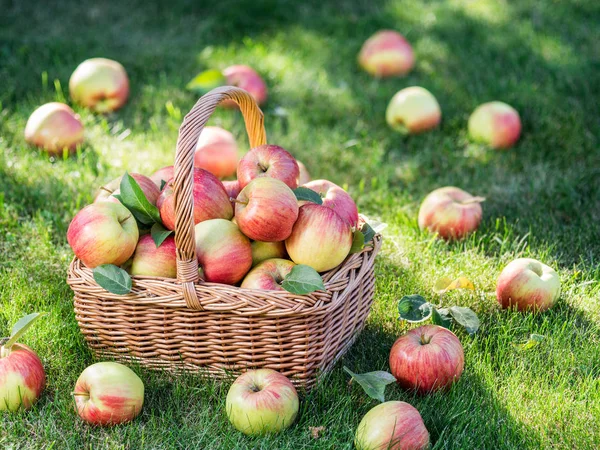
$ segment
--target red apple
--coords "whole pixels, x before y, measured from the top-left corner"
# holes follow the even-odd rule
[[[62,103],[52,102],[41,106],[34,111],[29,118],[26,125],[24,134],[26,142],[41,148],[48,152],[52,156],[62,155],[64,148],[73,151],[84,141],[84,128],[78,116],[70,107]]]
[[[298,216],[298,204],[295,194],[286,184],[274,178],[255,178],[241,191],[236,200],[235,211],[236,222],[245,235],[254,240],[268,242],[283,241],[289,236]]]
[[[496,295],[498,301],[503,308],[515,307],[520,311],[531,310],[540,312],[546,310],[554,305],[560,296],[561,286],[559,277],[554,269],[534,259],[528,258],[519,258],[508,264],[501,273],[497,282]]]
[[[347,192],[337,185],[327,180],[315,180],[305,184],[304,187],[308,188],[318,193],[323,200],[323,205],[332,209],[352,227],[356,227],[358,223],[358,211],[355,202]]]
[[[300,207],[298,218],[293,227],[292,233],[286,241],[286,249],[291,259],[297,264],[309,265],[319,272],[330,270],[342,263],[349,253],[352,245],[353,235],[351,228],[344,220],[329,207],[312,203]]]
[[[20,409],[29,409],[36,402],[44,388],[46,378],[44,369],[41,361],[35,352],[30,348],[22,344],[14,344],[9,348],[0,346],[0,411],[16,411]]]
[[[129,95],[129,81],[125,70],[121,64],[115,61],[104,58],[94,58],[83,61],[74,71],[69,81],[69,88],[71,97],[73,101],[96,112],[103,113],[108,113],[116,110],[122,107],[126,102]]]
[[[230,388],[226,400],[226,413],[233,426],[238,430],[248,435],[259,435],[269,433],[277,433],[289,427],[295,420],[299,407],[299,400],[296,390],[291,382],[283,375],[271,369],[249,370],[237,378]]]
[[[298,187],[305,184],[311,181],[311,177],[309,172],[305,165],[300,161],[296,160],[297,163],[299,168]]]
[[[409,404],[401,401],[389,401],[380,404],[371,409],[363,418],[357,428],[354,444],[357,450],[424,450],[429,448],[430,442],[429,433],[418,410]]]
[[[220,218],[230,220],[233,216],[233,209],[226,191],[222,183],[211,173],[203,169],[195,168],[193,177],[194,181],[193,190],[194,212],[194,223],[196,224],[205,220]],[[175,219],[174,198],[172,184],[172,180],[170,180],[162,191],[157,201],[157,206],[159,209],[162,221],[165,227],[171,230],[175,230]]]
[[[262,105],[267,99],[267,87],[264,81],[256,71],[250,67],[245,65],[233,65],[222,71],[227,80],[227,84],[241,88],[250,93],[257,103],[258,105]]]
[[[233,208],[235,213],[235,200],[239,194],[241,190],[241,189],[237,180],[223,180],[222,183],[230,199]]]
[[[207,170],[220,178],[233,176],[236,172],[238,161],[238,152],[237,143],[234,137],[230,132],[218,127],[208,126],[203,129],[196,147],[194,161],[194,166]]]
[[[251,245],[252,249],[252,253],[253,267],[265,260],[275,258],[286,258],[287,254],[284,241],[275,242],[271,242],[253,241]]]
[[[282,181],[292,189],[298,188],[299,168],[297,162],[291,154],[281,147],[274,145],[263,145],[252,149],[240,160],[237,170],[237,178],[242,189],[253,179],[261,177],[271,177]]]
[[[151,179],[141,174],[131,173],[130,174],[138,184],[151,204],[155,205],[160,193],[159,189]],[[94,202],[107,200],[112,201],[119,201],[113,196],[120,194],[120,188],[119,188],[122,178],[122,176],[115,179],[103,186],[97,191]]]
[[[364,70],[377,77],[403,76],[410,72],[414,65],[414,54],[411,46],[408,42],[402,35],[395,31],[389,30],[383,30],[377,32],[364,43],[358,56],[359,63]]]
[[[450,387],[461,376],[464,366],[464,355],[463,348],[458,338],[448,329],[435,325],[425,325],[411,330],[396,340],[390,352],[389,362],[391,372],[396,378],[400,386],[407,389],[414,389],[421,394],[439,390],[444,390]]]
[[[92,268],[104,264],[120,265],[126,262],[134,253],[139,237],[139,232],[135,218],[128,209],[119,203],[105,202],[98,202],[84,208],[78,212],[70,224],[67,233],[67,239],[76,256],[88,267]]]
[[[145,235],[140,238],[134,253],[130,269],[130,275],[161,277],[170,278],[176,278],[177,274],[176,253],[176,248],[173,236],[169,236],[157,247],[151,235]]]
[[[204,281],[234,285],[242,279],[251,267],[252,263],[252,257],[250,241],[240,230],[236,224],[224,219],[212,219],[198,223],[195,228],[196,252]]]
[[[441,109],[435,97],[428,91],[421,87],[408,87],[396,93],[389,103],[386,112],[386,120],[389,126],[396,131],[405,134],[415,134],[420,133],[438,126],[441,120]]]
[[[73,393],[77,412],[83,420],[93,425],[106,426],[128,422],[136,418],[142,409],[144,398],[144,385],[140,378],[129,368],[120,364],[112,362],[100,362],[92,365],[85,369],[78,379]]]
[[[517,111],[506,103],[495,101],[480,105],[470,116],[468,124],[469,134],[474,141],[484,143],[495,149],[504,149],[512,147],[519,139],[521,131],[521,123],[519,115]]]
[[[162,187],[163,182],[165,183],[174,178],[175,173],[174,172],[174,167],[173,165],[167,166],[160,169],[155,172],[149,177],[155,184],[159,189]]]
[[[291,261],[278,258],[272,258],[261,262],[250,271],[245,277],[242,282],[241,287],[249,289],[270,290],[285,290],[280,286],[286,276],[290,273],[295,264]]]
[[[465,191],[456,187],[446,187],[437,189],[432,192],[425,198],[420,207],[418,217],[418,224],[421,230],[426,229],[438,233],[443,239],[461,239],[478,228],[482,218],[482,209],[480,203],[483,199],[479,197],[475,197]]]

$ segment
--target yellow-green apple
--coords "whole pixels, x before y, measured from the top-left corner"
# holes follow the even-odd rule
[[[76,256],[90,269],[103,264],[109,264],[120,265],[126,262],[134,253],[139,237],[139,231],[135,218],[127,208],[121,204],[103,201],[91,204],[79,211],[70,223],[67,233],[67,239]]]
[[[289,237],[297,217],[299,209],[297,199],[293,191],[283,182],[274,178],[265,177],[252,180],[240,193],[236,199],[235,212],[236,221],[243,233],[253,240],[268,242],[282,241]]]
[[[285,248],[285,241],[271,242],[254,241],[251,243],[252,253],[252,263],[253,267],[265,260],[275,258],[284,258],[287,256],[287,252]]]
[[[237,143],[234,137],[230,132],[219,127],[207,126],[203,130],[197,143],[194,159],[194,166],[207,170],[219,178],[230,177],[236,173],[238,161],[238,150]]]
[[[222,219],[212,219],[198,223],[195,227],[195,234],[196,250],[202,277],[205,281],[234,285],[241,281],[252,266],[252,255],[250,241],[240,230],[236,224],[228,220]]]
[[[521,131],[521,123],[519,114],[514,108],[507,104],[499,101],[494,101],[483,104],[477,107],[471,115],[468,122],[468,128],[470,137],[476,142],[484,143],[495,149],[504,149],[512,147],[519,139]]]
[[[160,169],[153,173],[149,178],[155,183],[157,187],[161,188],[163,184],[171,180],[174,176],[174,167],[173,165],[167,166]]]
[[[193,175],[193,181],[194,223],[196,224],[205,220],[220,218],[230,220],[233,216],[233,209],[227,193],[221,181],[213,174],[203,169],[195,168]],[[174,193],[171,179],[164,187],[157,201],[156,205],[159,209],[163,225],[170,230],[175,230],[175,218]]]
[[[311,177],[309,172],[305,165],[300,161],[296,160],[297,163],[299,168],[298,187],[305,184],[311,181]]]
[[[140,378],[128,367],[114,362],[100,362],[87,367],[81,374],[76,383],[73,394],[77,413],[85,421],[93,425],[104,426],[120,424],[133,420],[141,411],[144,400],[144,385]]]
[[[534,259],[528,258],[519,258],[508,264],[501,273],[497,282],[496,292],[497,300],[503,308],[515,307],[520,311],[531,310],[540,312],[546,310],[554,305],[560,296],[561,286],[559,277],[554,269]]]
[[[251,181],[256,178],[263,177],[271,177],[282,181],[292,189],[298,188],[299,168],[295,159],[291,154],[281,147],[274,145],[263,145],[252,149],[240,160],[237,169],[237,178],[242,189]]]
[[[289,427],[294,421],[297,415],[299,407],[299,400],[296,390],[287,377],[271,369],[249,370],[237,378],[230,388],[226,400],[226,412],[229,420],[236,429],[248,435],[259,435],[279,432]]]
[[[321,197],[323,201],[322,205],[332,209],[352,227],[356,227],[358,222],[358,211],[355,203],[351,196],[343,189],[331,181],[325,180],[315,180],[307,183],[303,186],[318,193]]]
[[[130,270],[131,275],[160,277],[171,278],[176,278],[177,274],[176,253],[176,248],[173,236],[169,236],[157,247],[151,235],[144,235],[139,240],[132,259]]]
[[[223,74],[226,78],[227,84],[241,88],[248,92],[254,98],[258,105],[262,105],[267,100],[267,86],[259,74],[252,68],[246,65],[233,65],[223,70]],[[228,102],[227,105],[231,106],[233,104]]]
[[[91,58],[81,63],[74,71],[69,81],[69,88],[71,97],[74,102],[99,113],[109,113],[122,107],[127,100],[129,93],[129,81],[124,67],[116,61],[104,58]]]
[[[39,397],[44,388],[46,378],[44,369],[42,363],[36,353],[30,348],[22,344],[15,344],[8,348],[0,346],[0,411],[16,411],[19,409],[29,409]]]
[[[160,194],[160,190],[156,185],[149,177],[136,173],[130,173],[142,190],[148,200],[151,204],[156,205],[156,202]],[[111,181],[103,186],[97,191],[94,202],[106,200],[113,201],[119,201],[113,196],[120,194],[120,185],[122,178],[122,176]]]
[[[484,199],[480,197],[475,197],[460,188],[454,187],[444,187],[432,191],[423,201],[420,207],[418,217],[418,224],[421,230],[426,229],[436,233],[444,239],[461,239],[478,228],[482,218],[482,209],[480,203]]]
[[[273,258],[262,261],[251,270],[245,277],[242,282],[241,287],[249,289],[270,290],[284,290],[280,285],[296,264],[289,260],[278,258]]]
[[[398,32],[391,30],[380,30],[364,42],[358,57],[359,63],[364,70],[377,77],[403,76],[410,72],[414,65],[414,55],[412,47],[404,37]]]
[[[322,205],[311,203],[300,207],[298,217],[293,227],[292,233],[286,241],[286,249],[291,259],[297,264],[309,265],[319,272],[330,270],[342,263],[351,250],[353,235],[350,225],[330,208]]]
[[[24,133],[25,139],[28,143],[43,149],[49,154],[54,156],[61,155],[65,148],[73,152],[84,139],[84,128],[79,118],[71,108],[65,104],[55,102],[42,105],[32,113],[27,122]]]
[[[420,393],[426,393],[438,390],[448,389],[454,382],[460,378],[464,368],[464,353],[462,345],[454,333],[443,327],[431,324],[422,326],[411,330],[397,339],[390,352],[389,361],[390,369],[401,387],[408,389],[413,389]]]
[[[241,189],[237,180],[223,180],[222,183],[230,199],[235,214],[235,200],[240,193]]]
[[[363,418],[357,428],[354,444],[357,450],[424,450],[429,448],[430,440],[429,433],[418,410],[408,403],[400,401],[388,401],[372,408]]]
[[[441,109],[435,97],[427,90],[421,87],[414,86],[403,89],[396,93],[392,98],[386,110],[386,121],[391,128],[403,134],[416,134],[437,127],[441,120]]]

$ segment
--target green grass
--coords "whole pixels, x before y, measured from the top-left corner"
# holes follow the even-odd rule
[[[396,319],[395,304],[401,296],[418,292],[436,303],[469,306],[478,311],[483,327],[474,339],[458,331],[466,353],[466,371],[450,393],[420,397],[388,386],[388,398],[408,401],[420,410],[436,448],[593,449],[600,448],[600,111],[597,98],[600,91],[598,32],[600,5],[595,0],[549,1],[367,1],[339,2],[331,0],[210,2],[175,0],[166,3],[124,0],[109,7],[102,2],[0,2],[0,336],[24,313],[46,310],[50,314],[23,339],[37,350],[47,368],[48,386],[39,403],[30,412],[0,416],[0,446],[4,448],[266,448],[351,448],[354,430],[363,414],[376,404],[348,382],[342,364],[356,372],[387,369],[387,352],[404,327]],[[263,73],[271,90],[265,111],[268,140],[289,149],[307,165],[315,178],[326,178],[347,186],[364,213],[387,222],[384,248],[378,260],[376,301],[366,328],[350,352],[318,388],[302,399],[299,420],[286,434],[251,440],[230,428],[223,410],[228,383],[209,382],[190,375],[178,380],[136,368],[147,386],[146,404],[140,417],[131,424],[106,430],[87,427],[75,416],[70,393],[80,372],[93,361],[76,324],[65,273],[72,254],[65,240],[66,227],[76,211],[91,201],[94,188],[127,170],[148,174],[173,161],[178,124],[197,99],[183,87],[200,70],[246,62]],[[126,66],[132,82],[131,100],[121,112],[104,118],[76,108],[85,123],[87,142],[80,155],[54,162],[24,143],[23,128],[32,109],[48,101],[68,99],[67,80],[79,61],[96,56],[115,58]],[[497,276],[505,264],[517,256],[534,256],[558,269],[564,291],[555,309],[537,316],[498,310],[493,293]],[[418,231],[416,220],[419,203],[429,191],[449,183],[488,198],[480,231],[462,243],[446,244]],[[357,68],[355,59],[361,43],[381,27],[400,29],[413,44],[417,55],[417,68],[405,79],[374,80]],[[418,84],[432,91],[443,107],[443,126],[421,136],[403,137],[390,131],[383,120],[386,103],[398,89]],[[523,136],[516,148],[498,153],[469,143],[465,132],[468,115],[479,103],[498,99],[512,104],[523,116]],[[437,278],[464,275],[475,282],[477,291],[453,292],[441,299],[431,291]],[[242,119],[230,111],[220,111],[211,122],[231,129],[246,147]],[[512,345],[532,333],[547,337],[535,350],[519,351]],[[321,439],[313,440],[308,427],[325,426]]]

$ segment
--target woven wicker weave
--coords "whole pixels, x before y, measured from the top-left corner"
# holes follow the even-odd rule
[[[241,372],[249,368],[266,367],[277,370],[289,377],[296,385],[309,389],[313,386],[319,373],[327,372],[349,347],[363,326],[373,300],[374,286],[374,260],[382,242],[379,234],[362,252],[351,255],[338,267],[324,274],[326,290],[298,296],[287,292],[242,289],[238,287],[199,281],[197,261],[195,251],[192,190],[194,149],[201,131],[219,103],[229,99],[238,104],[245,120],[251,148],[266,143],[262,112],[246,92],[237,88],[223,86],[203,96],[185,118],[179,132],[175,165],[174,191],[176,215],[177,279],[135,276],[131,293],[124,295],[111,294],[96,284],[91,270],[76,258],[70,264],[67,280],[73,291],[76,317],[84,337],[97,356],[126,361],[136,361],[147,367],[173,371],[184,369],[220,377]]]

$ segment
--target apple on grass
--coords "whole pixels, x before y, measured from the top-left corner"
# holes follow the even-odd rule
[[[160,190],[150,178],[138,173],[130,173],[142,190],[148,200],[151,204],[155,205],[160,194]],[[117,202],[119,201],[113,196],[120,194],[120,184],[123,176],[121,176],[100,187],[95,196],[94,202],[107,200]]]
[[[421,230],[427,229],[438,234],[441,237],[448,240],[455,239],[461,239],[478,228],[482,218],[482,209],[480,203],[485,200],[480,197],[475,197],[460,188],[454,187],[444,187],[432,191],[423,201],[420,207],[418,217],[418,225]]]
[[[223,74],[226,78],[228,85],[235,86],[245,90],[253,97],[259,106],[266,102],[267,96],[267,87],[264,81],[256,71],[247,65],[233,65],[223,70]],[[226,106],[234,106],[234,102],[222,102]]]
[[[332,209],[352,227],[356,227],[358,223],[358,211],[355,203],[351,196],[344,190],[333,182],[326,180],[315,180],[305,184],[304,187],[308,188],[318,193],[321,197],[323,201],[322,205]]]
[[[35,352],[27,346],[22,344],[14,344],[9,347],[4,346],[0,347],[0,411],[16,411],[20,409],[29,409],[39,397],[44,388],[46,378],[44,369],[41,361]]]
[[[430,442],[429,433],[418,410],[408,403],[400,401],[389,401],[380,404],[371,409],[363,418],[357,428],[354,443],[357,450],[424,450],[429,448]]]
[[[414,65],[414,54],[411,46],[405,38],[398,32],[391,30],[381,30],[376,33],[367,40],[363,45],[359,54],[358,59],[360,66],[366,71],[372,75],[378,77],[403,76],[410,72]]]
[[[529,258],[519,258],[508,264],[501,273],[497,282],[496,293],[497,300],[503,308],[515,307],[520,311],[530,310],[538,312],[545,311],[554,305],[560,296],[561,286],[559,277],[555,270],[539,261]]]
[[[114,362],[100,362],[87,367],[77,380],[73,394],[75,401],[75,407],[78,414],[83,420],[93,425],[104,426],[120,424],[133,420],[141,411],[144,400],[144,385],[140,378],[128,367]]]
[[[263,261],[254,267],[245,277],[242,282],[241,287],[249,289],[270,290],[285,290],[280,286],[285,278],[291,271],[296,264],[289,260],[278,258],[271,258]]]
[[[470,137],[476,142],[484,143],[495,149],[504,149],[512,147],[519,139],[521,131],[521,122],[519,114],[514,108],[507,104],[502,102],[495,101],[479,105],[471,115],[468,122],[468,128]]]
[[[292,189],[298,188],[299,168],[295,159],[291,154],[281,147],[274,145],[263,145],[252,149],[240,160],[237,169],[237,178],[242,189],[251,181],[256,178],[263,177],[271,177],[282,181]]]
[[[403,134],[416,134],[437,127],[441,120],[441,109],[435,97],[427,90],[421,87],[412,86],[401,90],[394,95],[389,104],[386,111],[386,121],[391,128]]]
[[[460,378],[464,368],[464,353],[462,345],[456,335],[446,328],[435,325],[425,325],[411,330],[396,340],[390,352],[389,362],[391,372],[397,380],[400,386],[407,389],[413,389],[422,394],[438,390],[444,390],[450,387],[454,382]]]
[[[42,105],[32,113],[27,122],[24,133],[25,139],[28,143],[43,149],[51,156],[59,156],[63,154],[63,150],[66,149],[71,152],[75,150],[84,140],[84,128],[79,118],[71,108],[65,104],[54,102]]]
[[[113,264],[118,266],[126,262],[134,253],[139,237],[139,231],[135,218],[127,208],[121,204],[103,201],[95,203],[84,208],[78,212],[70,224],[67,233],[67,239],[76,256],[89,268],[94,268],[103,264]]]
[[[108,113],[123,107],[129,95],[129,81],[125,70],[121,64],[113,60],[102,58],[91,58],[81,63],[74,71],[69,81],[70,95],[74,102],[99,113]]]
[[[350,226],[337,214],[331,208],[311,203],[300,207],[298,217],[293,227],[292,233],[286,241],[286,249],[292,261],[298,264],[304,264],[310,266],[319,272],[330,270],[342,263],[349,253],[353,242],[353,234]]]
[[[160,190],[163,186],[162,185],[174,178],[175,173],[174,172],[174,167],[172,164],[171,166],[167,166],[160,169],[155,172],[149,177],[155,184]]]
[[[177,274],[176,253],[175,241],[173,236],[169,236],[157,247],[151,235],[145,235],[140,238],[132,258],[131,265],[129,270],[131,275],[138,276],[148,276],[170,278],[176,278]]]
[[[287,254],[284,241],[274,242],[270,242],[254,241],[251,243],[252,253],[252,263],[253,267],[265,260],[275,258],[286,258]]]
[[[226,400],[226,411],[228,419],[236,429],[248,435],[259,435],[279,432],[289,427],[295,420],[299,407],[299,400],[296,390],[287,377],[271,369],[249,370],[237,378],[230,388]]]
[[[237,143],[234,137],[230,132],[219,127],[208,126],[203,129],[196,146],[194,161],[194,166],[207,170],[220,178],[233,176],[236,172],[238,161],[238,150]]]

